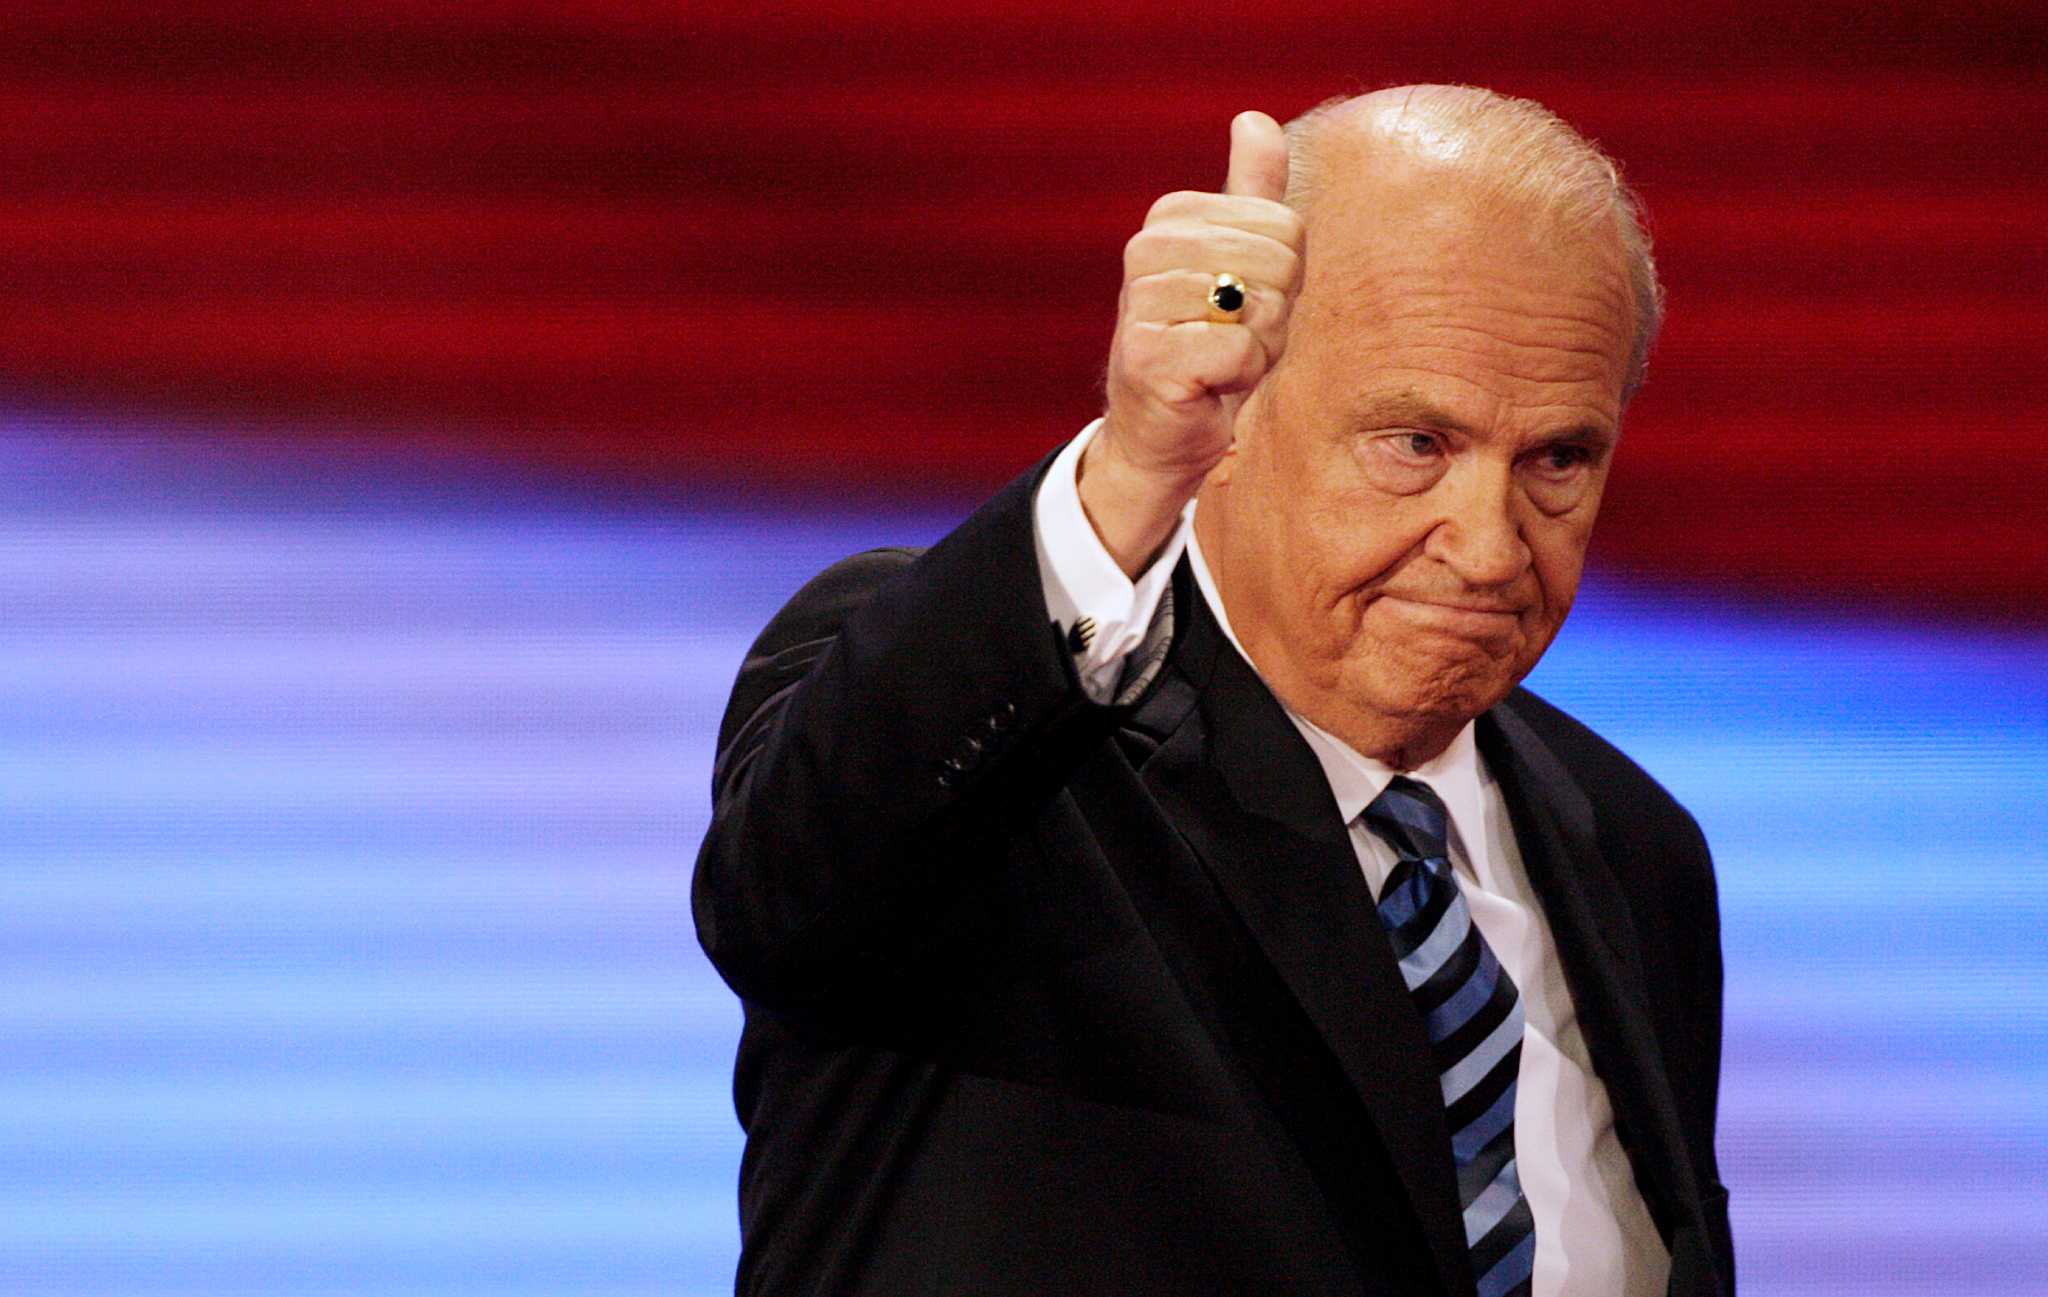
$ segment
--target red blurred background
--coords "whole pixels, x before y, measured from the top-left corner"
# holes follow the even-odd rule
[[[1228,117],[1244,106],[1288,116],[1331,94],[1405,80],[1465,80],[1544,100],[1617,155],[1647,201],[1671,300],[1669,327],[1636,406],[1596,549],[1608,568],[1806,601],[2006,620],[2048,616],[2048,321],[2046,7],[2017,1],[1943,6],[1704,4],[1658,11],[1512,3],[1196,7],[1161,2],[691,7],[523,2],[218,5],[16,0],[0,19],[0,397],[110,432],[169,424],[287,454],[301,437],[463,450],[589,481],[740,492],[787,487],[951,495],[1001,482],[1093,415],[1125,241],[1159,191],[1221,184]]]

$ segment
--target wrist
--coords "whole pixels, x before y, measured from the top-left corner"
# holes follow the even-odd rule
[[[1085,448],[1076,469],[1076,482],[1083,512],[1109,554],[1126,576],[1135,579],[1148,567],[1175,532],[1186,504],[1200,486],[1203,474],[1171,469],[1142,467],[1120,452],[1106,424]]]

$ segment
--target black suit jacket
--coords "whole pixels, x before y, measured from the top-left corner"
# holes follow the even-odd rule
[[[698,861],[693,900],[700,941],[747,1010],[734,1091],[747,1138],[740,1185],[742,1294],[1348,1294],[1472,1293],[1435,1066],[1317,761],[1268,690],[1224,638],[1182,566],[1173,645],[1163,671],[1134,706],[1091,703],[1044,606],[1031,529],[1035,472],[1017,480],[928,553],[877,550],[815,578],[773,621],[746,660],[720,735],[712,823]],[[1692,818],[1621,753],[1533,695],[1519,691],[1481,719],[1479,748],[1501,787],[1641,1192],[1672,1253],[1671,1294],[1732,1293],[1733,1259],[1713,1148],[1722,984],[1715,893],[1706,846]]]

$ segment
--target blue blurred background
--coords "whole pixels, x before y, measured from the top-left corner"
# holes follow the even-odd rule
[[[1122,243],[1156,192],[1220,181],[1227,117],[1249,103],[1285,116],[1343,88],[1418,78],[1472,80],[1543,98],[1613,148],[1648,197],[1674,313],[1630,426],[1580,609],[1530,684],[1622,744],[1699,815],[1719,861],[1729,982],[1721,1141],[1744,1292],[1769,1297],[1989,1297],[2048,1292],[2048,419],[2048,157],[2021,123],[2048,118],[2039,5],[1708,4],[1652,13],[1549,4],[1302,6],[963,2],[873,12],[831,0],[763,9],[506,0],[163,6],[138,0],[22,0],[0,13],[0,1117],[0,1292],[52,1297],[506,1297],[730,1292],[740,1140],[729,1093],[739,1008],[697,951],[686,904],[719,714],[746,644],[804,578],[854,549],[929,541],[1093,413]],[[1049,266],[1094,307],[1016,320],[1017,269]],[[1239,50],[1241,95],[1187,73]]]
[[[689,862],[706,821],[712,734],[744,646],[781,600],[834,557],[874,544],[933,540],[966,505],[880,510],[583,497],[475,468],[457,479],[415,458],[305,450],[283,465],[139,433],[121,442],[15,418],[0,453],[0,811],[0,961],[0,1291],[42,1294],[707,1294],[730,1291],[739,1139],[729,1096],[738,1009],[694,945],[687,904]],[[1532,684],[1624,744],[1698,814],[1718,855],[1728,956],[1728,1036],[1721,1143],[1746,1291],[1770,1294],[2015,1294],[2048,1291],[2040,1221],[2048,1216],[2048,807],[2048,634],[1840,618],[1598,578]]]

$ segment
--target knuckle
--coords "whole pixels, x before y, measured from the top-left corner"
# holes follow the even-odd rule
[[[1239,384],[1247,386],[1257,381],[1266,368],[1268,352],[1258,333],[1250,328],[1236,328],[1227,349],[1228,361]]]
[[[1272,367],[1279,359],[1285,348],[1285,330],[1268,329],[1258,331],[1255,338],[1258,346],[1258,364],[1261,372]]]
[[[1161,360],[1161,333],[1158,325],[1139,323],[1132,326],[1121,341],[1120,350],[1126,372],[1135,375],[1144,375],[1157,367]]]
[[[1266,200],[1273,226],[1274,237],[1279,241],[1292,245],[1298,245],[1306,228],[1299,212],[1283,203]]]
[[[1135,234],[1124,245],[1123,265],[1127,283],[1143,273],[1145,268],[1155,257],[1154,250],[1158,241],[1157,232],[1148,226]]]
[[[1276,263],[1276,282],[1284,287],[1291,287],[1299,282],[1302,266],[1302,256],[1292,249],[1286,249]]]
[[[1177,217],[1202,196],[1192,191],[1179,190],[1164,194],[1154,201],[1148,211],[1146,218],[1146,224]]]
[[[1146,227],[1133,236],[1125,245],[1124,264],[1126,279],[1131,280],[1184,264],[1192,241],[1185,224],[1174,222]]]
[[[1146,274],[1127,280],[1120,305],[1120,317],[1137,322],[1145,322],[1168,318],[1171,310],[1170,282],[1163,276],[1156,274]]]
[[[1241,371],[1248,369],[1256,362],[1263,363],[1264,349],[1257,331],[1249,327],[1238,327],[1231,331],[1231,354]]]

